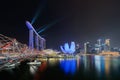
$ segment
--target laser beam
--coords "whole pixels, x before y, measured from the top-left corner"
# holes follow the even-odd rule
[[[42,12],[43,8],[45,8],[46,2],[48,0],[44,0],[40,3],[42,4],[39,4],[39,6],[35,14],[35,15],[32,20],[31,22],[32,26]]]
[[[51,27],[62,20],[64,18],[60,18],[62,19],[56,20],[54,22],[47,24],[49,25],[44,25],[40,28],[38,30],[38,34],[39,34],[44,31]]]

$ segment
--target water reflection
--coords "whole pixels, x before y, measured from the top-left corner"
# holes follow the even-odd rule
[[[31,74],[35,74],[38,68],[37,67],[37,66],[30,65],[30,70]]]
[[[90,55],[91,56],[82,56],[75,58],[65,59],[53,58],[41,60],[41,63],[43,63],[39,66],[31,66],[24,64],[26,63],[20,63],[22,64],[14,69],[4,70],[0,71],[0,80],[33,80],[32,77],[33,76],[34,76],[34,80],[120,80],[120,57],[97,56],[99,55],[94,56]],[[6,76],[8,77],[3,77]],[[32,76],[31,74],[32,72]]]
[[[95,66],[96,71],[98,79],[99,77],[100,79],[103,74],[104,76],[104,70],[105,66],[104,61],[102,56],[94,56]]]
[[[74,74],[76,70],[77,67],[76,62],[77,64],[76,59],[66,59],[61,61],[60,62],[60,66],[65,73],[68,74]]]
[[[30,72],[30,68],[29,65],[25,64],[29,61],[23,61],[25,62],[21,62],[19,66],[14,67],[16,68],[9,69],[11,68],[7,69],[9,68],[1,70],[0,73],[0,80],[32,80],[32,76]]]
[[[80,57],[77,57],[77,70],[79,70],[81,64],[80,63],[81,59],[80,61]]]
[[[115,73],[119,74],[120,72],[117,71],[119,71],[120,63],[119,64],[120,59],[119,59],[116,57],[109,57],[105,56],[107,57],[103,56],[97,56],[93,57],[95,58],[94,62],[95,60],[95,67],[98,78],[109,80],[110,78],[111,80],[114,79],[113,75],[117,74]],[[120,77],[117,76],[117,78],[120,78]]]
[[[49,66],[53,66],[59,63],[59,59],[55,58],[49,58],[48,60],[48,64]]]
[[[120,62],[119,64],[120,58],[118,57],[109,57],[101,56],[95,55],[97,56],[93,56],[89,55],[91,56],[81,56],[76,58],[68,59],[58,59],[54,58],[45,60],[47,61],[42,61],[42,63],[40,67],[38,67],[38,71],[36,75],[34,76],[36,76],[35,80],[49,80],[53,79],[60,80],[114,80],[112,79],[117,80],[119,80],[120,78],[119,73],[120,75]],[[55,76],[57,73],[58,77],[56,79],[55,77],[57,76]],[[64,75],[65,74],[67,75]]]

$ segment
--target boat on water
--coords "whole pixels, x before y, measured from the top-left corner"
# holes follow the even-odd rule
[[[26,64],[33,65],[40,65],[42,63],[36,60],[33,61],[35,62],[29,62]]]
[[[9,63],[9,62],[5,64],[4,67],[9,68],[13,68],[18,65],[20,65],[20,62],[13,63]]]

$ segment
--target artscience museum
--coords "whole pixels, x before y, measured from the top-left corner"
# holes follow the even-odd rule
[[[68,43],[66,43],[62,46],[60,46],[61,51],[66,54],[73,54],[75,51],[75,42],[71,42],[70,47]]]

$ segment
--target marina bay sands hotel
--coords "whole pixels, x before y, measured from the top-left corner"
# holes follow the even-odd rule
[[[41,50],[45,49],[46,45],[46,40],[39,35],[33,27],[29,21],[26,21],[26,26],[28,27],[29,31],[29,49],[34,49]]]

